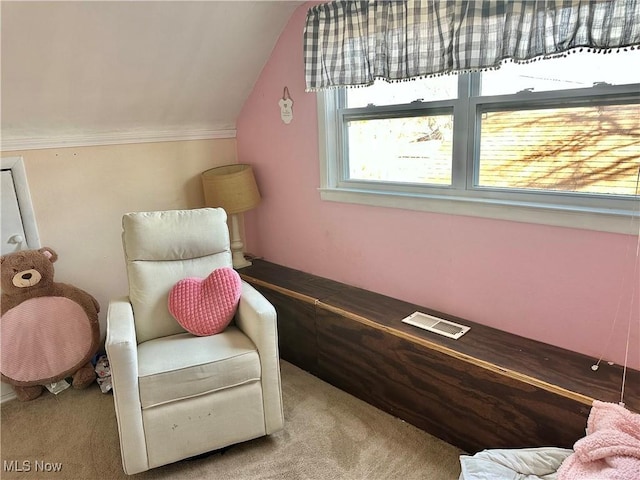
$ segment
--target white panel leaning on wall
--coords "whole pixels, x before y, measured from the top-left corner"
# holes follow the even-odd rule
[[[2,255],[16,251],[27,249],[33,249],[41,247],[23,161],[22,157],[1,157],[1,226],[0,230],[1,238],[1,251]],[[11,387],[3,382],[0,385],[0,403],[13,399],[15,395]]]

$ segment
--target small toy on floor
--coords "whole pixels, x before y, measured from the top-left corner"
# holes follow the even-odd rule
[[[112,383],[109,363],[108,360],[107,355],[102,355],[98,357],[95,368],[95,371],[97,375],[97,382],[101,389],[102,393],[108,393],[112,388]]]

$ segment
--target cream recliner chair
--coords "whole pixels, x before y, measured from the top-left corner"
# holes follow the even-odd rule
[[[123,242],[129,285],[129,296],[110,301],[107,317],[106,348],[111,368],[115,406],[124,471],[132,474],[275,432],[283,427],[283,415],[277,337],[276,313],[274,307],[248,283],[242,281],[242,294],[236,315],[232,323],[219,335],[200,337],[187,333],[168,312],[168,293],[175,283],[186,277],[206,277],[216,268],[232,265],[226,212],[221,209],[204,209],[133,213],[123,216]]]

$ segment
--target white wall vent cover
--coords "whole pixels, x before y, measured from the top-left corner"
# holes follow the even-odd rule
[[[470,327],[446,320],[420,312],[414,312],[414,313],[403,319],[402,322],[415,326],[422,329],[454,339],[458,339],[468,331],[470,330]]]

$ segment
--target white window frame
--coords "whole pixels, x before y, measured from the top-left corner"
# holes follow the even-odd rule
[[[442,101],[406,104],[402,107],[386,106],[351,109],[344,109],[345,98],[344,89],[331,89],[317,93],[320,170],[320,193],[322,200],[459,215],[471,216],[628,234],[637,234],[640,227],[640,199],[617,199],[613,196],[517,191],[474,186],[476,163],[473,158],[477,147],[474,143],[480,137],[472,133],[479,123],[468,119],[475,115],[480,116],[482,109],[526,108],[556,105],[560,98],[563,106],[571,104],[586,104],[597,102],[604,97],[622,99],[627,103],[640,102],[640,85],[598,85],[588,88],[561,91],[521,92],[514,95],[486,96],[469,95],[480,91],[480,74],[460,75],[459,87],[460,97],[470,97]],[[376,117],[392,111],[409,111],[421,107],[438,114],[444,108],[454,108],[454,142],[451,186],[428,186],[387,182],[349,180],[343,158],[347,147],[343,143],[344,118],[350,115]]]

